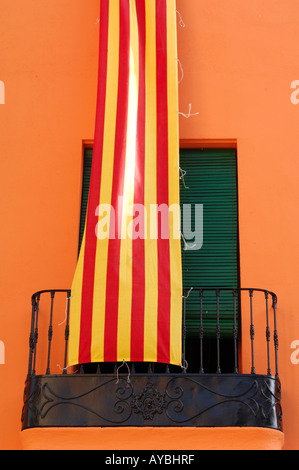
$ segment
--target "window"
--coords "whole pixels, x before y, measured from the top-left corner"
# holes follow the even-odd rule
[[[180,191],[182,214],[184,210],[184,204],[189,204],[193,208],[191,218],[194,231],[194,204],[203,204],[203,244],[199,250],[187,249],[192,246],[192,241],[182,242],[183,288],[202,287],[214,288],[221,287],[239,287],[238,248],[238,210],[237,187],[237,171],[236,150],[199,149],[183,149],[180,153],[180,165],[182,172]],[[216,306],[215,291],[205,292],[203,297],[204,357],[204,370],[212,372],[216,370],[215,344],[216,332]],[[222,369],[224,373],[226,367],[231,373],[233,361],[233,327],[234,315],[232,294],[223,292],[220,299],[221,355]],[[189,359],[188,364],[190,370],[198,371],[199,332],[200,320],[198,292],[190,292],[186,308],[186,326],[187,330],[186,355]]]
[[[182,240],[182,255],[183,287],[187,289],[194,287],[204,287],[211,288],[230,287],[235,288],[239,287],[238,238],[238,209],[237,166],[236,151],[228,149],[181,149],[180,154],[181,180],[180,187],[181,209],[182,218],[187,205],[191,213],[191,232],[195,230],[195,204],[202,205],[203,213],[203,239],[201,249],[193,249],[193,240]],[[199,334],[200,322],[198,292],[190,290],[186,313],[186,356],[188,360],[188,372],[199,373]],[[220,300],[221,352],[222,372],[232,372],[234,361],[233,326],[234,314],[232,297],[230,293],[222,293]],[[204,294],[203,303],[204,325],[204,371],[214,373],[216,369],[216,311],[215,290]],[[92,160],[92,149],[85,149],[84,162],[80,230],[80,245],[83,237],[87,207]]]

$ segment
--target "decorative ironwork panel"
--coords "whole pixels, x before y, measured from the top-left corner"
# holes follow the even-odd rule
[[[87,375],[80,374],[70,375],[55,375],[33,376],[26,380],[22,418],[22,429],[37,427],[79,427],[94,426],[105,427],[118,426],[225,427],[231,426],[244,427],[264,427],[282,430],[282,415],[280,403],[281,396],[279,379],[265,375],[246,375],[236,374],[230,375],[208,374],[132,374],[130,378],[125,375],[116,376],[111,374]]]

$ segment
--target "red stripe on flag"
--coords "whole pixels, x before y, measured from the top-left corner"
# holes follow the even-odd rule
[[[115,211],[115,239],[109,238],[107,269],[106,300],[104,342],[104,362],[113,362],[117,361],[117,337],[118,315],[119,289],[119,277],[121,234],[121,225],[117,222],[121,221],[122,211],[122,207],[119,206],[119,197],[123,196],[126,150],[128,110],[129,76],[130,36],[130,9],[128,0],[119,0],[120,4],[120,12],[119,73],[118,96],[115,138],[115,150],[111,204]]]
[[[157,202],[158,206],[162,204],[166,204],[168,209],[169,198],[168,193],[168,112],[167,89],[167,19],[166,0],[156,0],[156,38],[157,60]],[[170,363],[170,263],[169,240],[169,222],[164,234],[161,233],[161,221],[158,217],[158,321],[157,356],[157,362]]]
[[[97,239],[95,233],[95,210],[99,203],[101,182],[103,144],[105,113],[107,73],[108,26],[109,20],[109,0],[101,0],[100,14],[101,20],[99,44],[99,60],[98,91],[96,117],[95,136],[89,199],[86,220],[86,229],[84,261],[82,289],[80,339],[79,350],[79,363],[91,362],[90,354],[92,323],[93,301],[94,277]]]
[[[145,7],[145,0],[136,0],[136,11],[139,35],[139,93],[137,123],[135,176],[134,199],[134,204],[140,204],[144,208],[145,144],[145,48],[146,44]],[[139,237],[132,240],[132,299],[131,322],[131,361],[138,361],[142,362],[144,357],[144,316],[145,294],[145,255],[144,238]],[[145,237],[144,230],[145,226],[139,228]],[[144,212],[138,215],[145,217]]]

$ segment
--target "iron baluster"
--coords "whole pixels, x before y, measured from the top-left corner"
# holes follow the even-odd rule
[[[216,291],[217,311],[217,319],[216,332],[217,352],[217,374],[221,374],[220,361],[220,341],[221,333],[220,322],[219,305],[220,301],[219,300],[220,295],[220,291],[218,288]]]
[[[234,324],[233,328],[234,346],[234,373],[238,374],[238,336],[237,317],[237,290],[233,288],[233,294],[234,314]]]
[[[250,300],[250,321],[251,321],[250,325],[250,329],[251,347],[251,374],[255,374],[254,355],[254,339],[255,333],[253,321],[253,289],[251,289],[249,290]]]
[[[267,366],[268,364],[267,373],[269,375],[271,375],[270,362],[270,337],[269,318],[268,297],[268,293],[269,294],[266,290],[265,294],[266,306],[266,332],[267,350]]]
[[[34,329],[35,321],[36,303],[36,299],[34,294],[31,301],[32,305],[31,324],[31,326],[29,340],[29,354],[28,373],[28,377],[30,377],[32,373],[32,366],[34,350]]]
[[[71,291],[68,291],[67,294],[67,315],[66,319],[65,336],[65,354],[64,361],[63,374],[67,374],[67,353],[69,334],[69,315],[70,307]]]
[[[48,333],[48,353],[47,364],[46,375],[49,375],[50,373],[50,361],[51,345],[53,333],[52,321],[53,319],[53,311],[54,301],[55,291],[51,291],[51,302],[50,319]]]
[[[186,352],[185,348],[186,342],[186,301],[187,297],[186,295],[187,293],[185,289],[183,292],[183,323],[182,342],[182,367],[183,373],[186,373]]]
[[[272,295],[273,302],[274,318],[274,337],[275,357],[275,367],[276,375],[277,379],[279,377],[278,368],[278,342],[277,323],[276,315],[277,309],[277,299],[276,295]]]
[[[35,375],[36,371],[36,357],[37,351],[38,333],[38,321],[39,309],[40,297],[40,293],[37,294],[36,309],[35,322],[34,339],[34,343],[33,362],[33,370],[32,374]]]
[[[201,289],[199,290],[200,300],[200,330],[199,334],[200,340],[200,373],[204,373],[203,362],[203,342],[204,336],[203,317],[203,290]]]

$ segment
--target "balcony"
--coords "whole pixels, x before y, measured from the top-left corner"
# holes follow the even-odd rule
[[[52,290],[35,293],[32,297],[32,310],[29,349],[28,374],[26,379],[22,415],[22,430],[53,428],[141,428],[195,428],[199,429],[214,428],[259,428],[278,431],[282,431],[281,391],[278,369],[278,339],[276,318],[277,298],[274,293],[260,289],[198,288],[184,289],[182,312],[182,367],[152,363],[113,363],[84,364],[69,368],[67,362],[69,326],[70,290]]]

